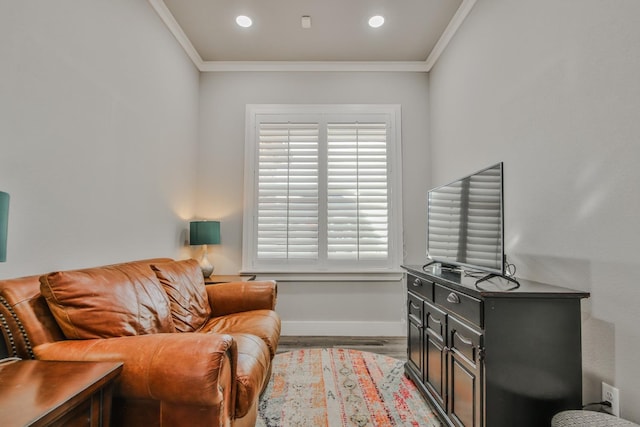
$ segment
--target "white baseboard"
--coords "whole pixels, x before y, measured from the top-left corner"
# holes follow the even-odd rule
[[[396,322],[373,322],[351,321],[283,321],[281,335],[286,336],[406,336],[407,331],[405,322],[400,321]]]

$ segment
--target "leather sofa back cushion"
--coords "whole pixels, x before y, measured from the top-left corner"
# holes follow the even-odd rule
[[[171,315],[169,301],[161,285],[148,264],[138,263],[130,263],[89,269],[52,273],[40,277],[40,290],[63,333],[69,339],[85,339],[140,335],[175,331]]]
[[[176,330],[180,332],[193,332],[201,328],[211,315],[211,310],[201,268],[196,260],[176,261],[151,265],[169,298],[172,316]]]

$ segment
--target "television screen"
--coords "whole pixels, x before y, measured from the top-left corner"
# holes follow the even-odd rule
[[[433,261],[456,266],[464,266],[498,274],[504,274],[503,219],[503,164],[499,163],[492,166],[448,184],[429,191],[428,196],[427,245],[427,256]]]

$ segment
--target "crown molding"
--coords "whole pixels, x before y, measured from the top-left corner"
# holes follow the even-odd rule
[[[429,72],[445,49],[475,4],[477,0],[464,0],[449,23],[428,57],[425,61],[204,61],[167,7],[163,0],[147,0],[185,51],[200,72],[340,72]]]
[[[425,62],[427,72],[430,71],[437,61],[468,15],[475,4],[477,0],[463,0],[463,1],[432,50]]]
[[[267,71],[298,72],[426,72],[426,63],[423,61],[406,61],[402,62],[382,61],[205,61],[201,69],[202,72],[249,72],[256,71],[263,72]]]
[[[177,40],[197,68],[201,71],[204,64],[204,62],[183,30],[167,7],[163,0],[148,0],[148,1],[164,23]]]

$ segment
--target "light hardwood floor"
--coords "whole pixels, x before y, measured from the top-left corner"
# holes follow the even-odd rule
[[[381,354],[401,360],[406,360],[407,352],[406,341],[406,337],[360,337],[338,336],[281,336],[278,347],[277,352],[280,353],[306,348],[345,348]]]

